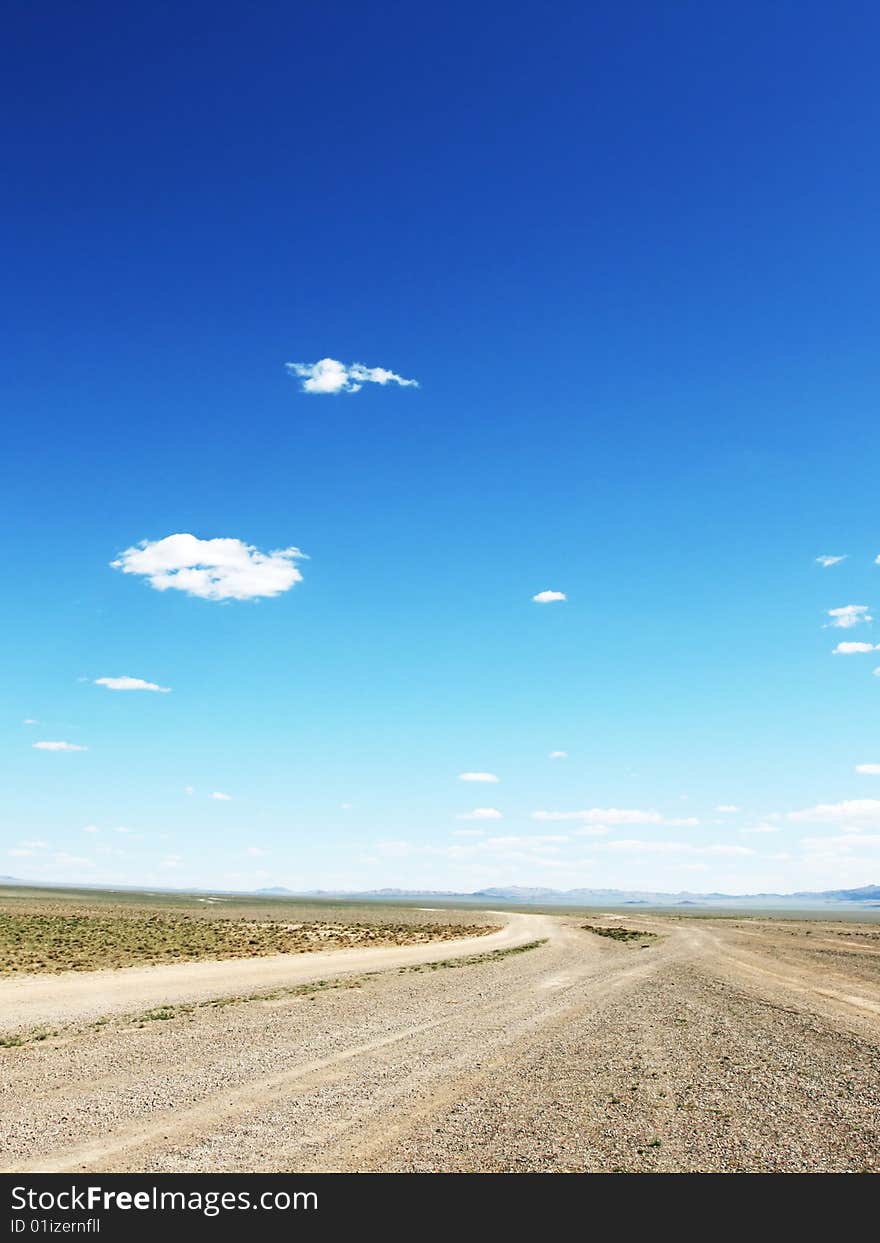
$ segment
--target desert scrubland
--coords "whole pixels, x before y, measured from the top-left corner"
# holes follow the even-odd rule
[[[0,1163],[6,1171],[263,1171],[875,1171],[880,1169],[880,923],[639,913],[500,913],[256,903],[252,908],[191,916],[194,922],[263,921],[361,930],[310,952],[268,953],[211,961],[138,960],[135,966],[12,974],[0,980]],[[115,919],[120,913],[81,895],[62,909]],[[26,908],[4,900],[3,915]]]

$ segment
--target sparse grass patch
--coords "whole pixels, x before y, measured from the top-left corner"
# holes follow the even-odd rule
[[[648,931],[642,931],[620,927],[605,927],[596,925],[584,924],[582,929],[599,936],[626,943],[638,942],[644,945],[660,939],[659,935]]]
[[[547,937],[517,946],[499,949],[481,954],[472,955],[403,967],[398,969],[400,974],[429,970],[450,969],[474,965],[503,959],[510,956],[530,951],[547,943]]]
[[[391,918],[387,922],[261,918],[248,915],[207,918],[201,913],[143,909],[126,906],[72,910],[46,904],[45,908],[0,911],[0,975],[90,970],[134,965],[261,956],[339,948],[396,946],[483,935],[497,928],[490,924],[415,921]]]

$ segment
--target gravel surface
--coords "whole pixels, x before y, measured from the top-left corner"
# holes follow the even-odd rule
[[[627,916],[627,924],[660,934],[645,947],[592,935],[573,918],[520,916],[518,935],[547,941],[532,950],[451,966],[410,963],[312,992],[192,1009],[137,1022],[120,1018],[0,1052],[0,1153],[6,1170],[243,1171],[393,1170],[580,1171],[585,1170],[880,1171],[880,979],[875,971],[876,927],[851,937],[852,926]]]

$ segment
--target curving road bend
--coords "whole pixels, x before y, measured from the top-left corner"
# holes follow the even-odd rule
[[[875,930],[844,939],[832,929],[825,947],[801,926],[739,921],[628,917],[627,923],[660,934],[647,948],[594,936],[575,918],[534,914],[512,917],[502,933],[476,939],[476,953],[547,938],[537,949],[480,962],[430,968],[423,947],[375,951],[387,969],[347,979],[336,951],[340,987],[304,995],[204,1007],[140,1025],[123,1016],[20,1048],[0,1049],[0,1149],[3,1169],[20,1171],[625,1170],[872,1170],[880,1169],[880,973]],[[475,950],[461,942],[436,946],[435,964]],[[257,991],[240,962],[214,965],[239,972],[234,992]]]

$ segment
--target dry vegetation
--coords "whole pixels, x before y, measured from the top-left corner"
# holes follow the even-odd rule
[[[581,927],[592,934],[626,943],[637,942],[644,945],[658,939],[658,934],[647,931],[637,930],[616,926],[605,926],[589,924],[585,924]]]
[[[0,892],[0,975],[74,971],[210,959],[227,959],[340,948],[406,945],[480,935],[495,928],[479,916],[446,910],[429,912],[400,907],[305,903],[157,895],[154,903],[118,895],[71,894],[44,896],[31,891]]]

